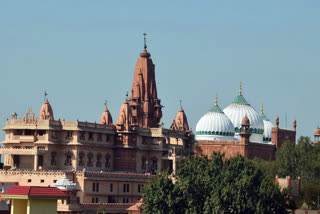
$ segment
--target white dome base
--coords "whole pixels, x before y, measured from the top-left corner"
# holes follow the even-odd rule
[[[234,141],[236,140],[235,137],[231,136],[227,136],[215,135],[196,135],[195,138],[195,140],[200,140],[215,141]]]
[[[250,142],[261,143],[263,143],[263,135],[261,134],[251,134],[250,138],[249,139]],[[237,140],[241,140],[241,137],[239,133],[235,133],[235,136],[234,136]]]

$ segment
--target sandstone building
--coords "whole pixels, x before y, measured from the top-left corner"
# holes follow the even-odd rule
[[[40,186],[47,186],[55,183],[66,173],[67,178],[76,184],[78,189],[72,198],[74,203],[58,204],[61,212],[85,210],[96,212],[100,206],[104,206],[109,212],[118,213],[126,213],[125,209],[141,198],[141,191],[147,180],[153,174],[167,169],[171,172],[175,173],[178,160],[185,156],[192,154],[193,135],[190,131],[186,115],[182,107],[178,112],[169,129],[164,128],[161,121],[162,115],[162,108],[161,101],[158,97],[155,78],[155,67],[145,46],[136,64],[131,93],[121,106],[117,120],[114,122],[107,105],[101,116],[99,124],[80,121],[63,121],[55,119],[53,109],[48,99],[44,102],[40,109],[38,118],[30,109],[21,120],[14,113],[11,119],[6,121],[6,125],[3,129],[6,133],[0,153],[4,156],[4,170],[0,171],[0,182],[10,181],[19,185]]]
[[[261,110],[261,116],[249,105],[242,95],[241,87],[239,94],[232,103],[222,111],[218,105],[217,98],[214,107],[201,118],[197,124],[195,140],[194,136],[190,130],[186,114],[181,107],[177,113],[169,129],[163,127],[161,120],[163,107],[158,97],[155,76],[155,67],[145,44],[144,49],[137,61],[134,74],[131,92],[120,107],[118,118],[114,121],[110,112],[106,106],[101,115],[100,123],[95,123],[84,121],[66,121],[55,118],[53,108],[47,99],[43,104],[37,117],[30,108],[22,119],[18,119],[16,114],[12,113],[12,118],[6,121],[5,136],[0,154],[4,155],[4,169],[0,171],[0,182],[5,183],[10,182],[23,186],[66,186],[65,190],[69,196],[68,200],[60,200],[58,204],[59,213],[78,213],[82,211],[94,213],[105,210],[109,213],[126,213],[126,209],[138,201],[141,197],[141,190],[151,175],[166,170],[175,174],[179,160],[194,153],[210,155],[214,151],[225,152],[227,158],[238,153],[249,158],[260,157],[266,159],[273,159],[276,150],[285,140],[295,143],[295,134],[296,122],[293,130],[279,129],[279,118],[274,127]]]

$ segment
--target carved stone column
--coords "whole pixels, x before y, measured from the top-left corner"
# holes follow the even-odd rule
[[[34,155],[34,170],[38,170],[38,155]]]

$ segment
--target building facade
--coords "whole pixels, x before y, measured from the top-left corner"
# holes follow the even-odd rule
[[[250,105],[243,96],[242,93],[241,82],[240,84],[239,95],[235,97],[232,103],[223,110],[219,108],[217,97],[216,98],[215,105],[197,122],[195,137],[196,141],[194,145],[194,153],[199,154],[204,154],[210,156],[214,152],[224,153],[226,158],[239,154],[250,159],[259,158],[266,160],[274,160],[276,149],[281,147],[284,142],[289,142],[295,145],[296,137],[296,120],[293,121],[293,130],[279,128],[279,117],[276,118],[276,126],[274,126],[263,112],[263,105],[261,102],[261,110],[260,115]]]
[[[164,127],[161,121],[162,115],[162,108],[161,101],[158,97],[155,78],[155,66],[152,61],[146,45],[136,64],[130,96],[125,100],[120,109],[118,117],[115,124],[107,105],[100,118],[100,123],[93,123],[77,121],[66,121],[54,118],[54,110],[47,99],[40,108],[38,118],[30,109],[22,119],[18,119],[16,113],[12,113],[12,118],[6,121],[6,126],[2,129],[6,132],[0,154],[4,155],[4,170],[0,171],[0,182],[10,181],[15,182],[19,185],[42,186],[52,185],[66,173],[67,177],[77,185],[78,189],[72,196],[79,206],[74,203],[62,204],[62,200],[58,205],[60,212],[87,210],[94,213],[102,207],[109,209],[114,213],[126,213],[125,209],[141,198],[141,192],[149,177],[164,170],[175,173],[179,159],[192,154],[192,146],[194,138],[190,131],[185,112],[181,107],[168,130]]]
[[[130,93],[121,105],[117,120],[114,122],[106,103],[99,124],[85,121],[68,121],[55,119],[53,109],[49,101],[45,100],[37,117],[31,109],[20,120],[14,112],[11,119],[6,121],[5,132],[5,138],[0,149],[0,154],[4,156],[4,169],[0,171],[0,182],[4,183],[8,181],[16,183],[21,186],[48,186],[57,185],[65,182],[75,184],[76,188],[70,190],[66,189],[68,199],[58,201],[58,212],[65,213],[85,211],[89,213],[103,212],[112,213],[127,213],[126,209],[134,204],[141,198],[142,189],[152,175],[167,170],[171,173],[176,173],[178,160],[194,154],[200,154],[211,155],[213,151],[224,152],[227,158],[239,154],[249,158],[259,157],[268,160],[273,159],[276,149],[281,146],[284,141],[295,143],[295,134],[296,122],[294,122],[294,130],[279,129],[279,117],[275,127],[264,114],[262,108],[260,115],[249,105],[242,95],[241,86],[239,94],[231,104],[222,111],[218,105],[217,97],[214,107],[207,112],[199,121],[196,128],[195,142],[194,136],[190,130],[186,114],[181,107],[169,128],[164,128],[161,121],[163,105],[158,97],[155,76],[155,67],[146,46],[137,61],[134,72],[132,88]]]

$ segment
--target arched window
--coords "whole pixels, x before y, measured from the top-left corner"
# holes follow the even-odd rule
[[[87,166],[92,167],[93,165],[93,154],[90,152],[88,155],[88,157]]]
[[[101,167],[101,158],[102,156],[99,152],[97,155],[96,167]]]
[[[51,164],[52,165],[56,165],[56,152],[51,152],[51,162],[50,160]]]
[[[141,169],[146,169],[147,161],[145,157],[143,156],[141,160]]]
[[[153,170],[157,170],[158,168],[158,159],[156,157],[152,157],[154,158],[151,158],[151,169]]]
[[[72,154],[69,150],[66,154],[65,152],[65,164],[63,165],[70,166],[72,165]]]
[[[79,166],[84,166],[84,159],[85,155],[84,152],[80,152],[79,155],[79,163],[78,161]]]
[[[109,153],[108,152],[105,156],[105,168],[108,168],[106,169],[110,168],[111,164],[110,162],[110,158],[111,158]]]

